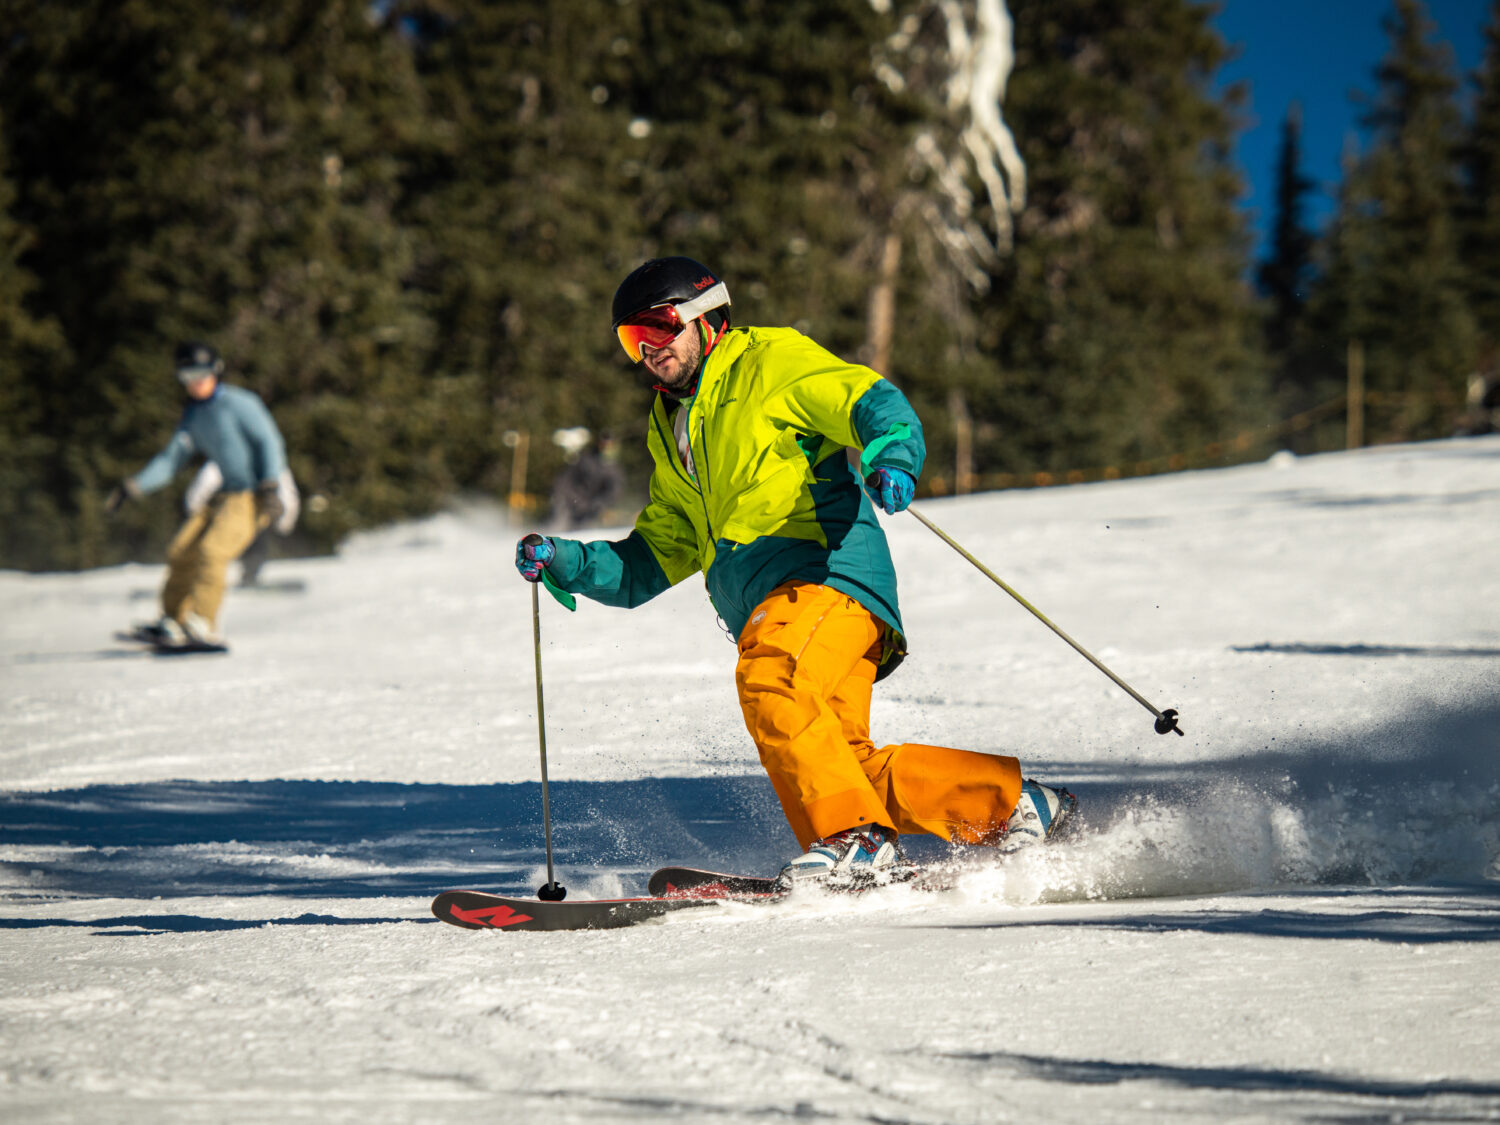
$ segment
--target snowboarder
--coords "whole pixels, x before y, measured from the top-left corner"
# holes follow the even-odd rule
[[[249,546],[259,532],[285,513],[278,495],[279,480],[286,465],[283,437],[260,397],[249,390],[220,382],[225,363],[214,348],[199,342],[180,343],[174,354],[176,375],[189,399],[168,445],[141,470],[115,488],[105,502],[106,513],[113,514],[125,503],[163,488],[198,453],[218,465],[223,486],[200,511],[188,517],[167,549],[168,571],[161,595],[162,618],[135,631],[142,639],[166,646],[222,646],[216,625],[225,589],[227,566]]]
[[[868,736],[872,686],[897,666],[905,651],[894,567],[870,496],[890,515],[910,504],[925,455],[920,420],[896,387],[868,367],[847,363],[792,328],[730,328],[728,288],[712,270],[687,257],[648,260],[625,279],[613,297],[612,324],[628,356],[655,379],[647,443],[654,464],[649,501],[626,540],[589,542],[534,536],[516,546],[520,574],[613,606],[635,607],[701,569],[714,607],[738,644],[736,682],[744,719],[803,854],[782,869],[784,882],[880,877],[903,866],[899,835],[926,832],[963,843],[992,844],[1044,839],[1069,815],[1075,802],[1068,791],[1024,780],[1016,758],[920,744],[875,745]],[[860,451],[856,476],[847,450]]]

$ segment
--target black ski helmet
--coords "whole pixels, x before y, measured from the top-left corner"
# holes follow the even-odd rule
[[[691,258],[674,256],[649,260],[630,273],[617,289],[612,302],[612,328],[616,328],[628,318],[647,309],[664,304],[674,304],[685,323],[703,315],[716,331],[722,331],[729,323],[730,295],[722,280],[711,270]]]
[[[211,375],[216,377],[220,375],[224,368],[224,363],[216,349],[205,343],[194,341],[185,341],[177,345],[174,354],[174,366],[179,380],[185,382]]]

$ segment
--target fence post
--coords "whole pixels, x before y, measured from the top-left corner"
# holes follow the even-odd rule
[[[524,430],[508,430],[502,436],[503,444],[513,450],[508,503],[512,516],[519,516],[524,512],[527,506],[526,483],[529,448],[529,432]]]
[[[1364,409],[1365,405],[1364,368],[1364,349],[1360,339],[1351,339],[1348,344],[1347,366],[1346,419],[1346,449],[1358,449],[1364,444]]]
[[[972,418],[967,407],[965,394],[960,388],[952,388],[949,393],[948,404],[955,431],[955,495],[964,495],[973,491],[976,479],[973,469],[973,429]]]

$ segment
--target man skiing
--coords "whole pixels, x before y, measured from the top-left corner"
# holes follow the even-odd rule
[[[612,322],[622,346],[656,381],[647,439],[654,465],[649,500],[627,539],[611,542],[530,536],[518,543],[516,565],[522,576],[613,605],[634,608],[701,569],[713,604],[739,647],[736,682],[745,722],[803,854],[783,867],[782,882],[878,880],[901,874],[900,834],[929,833],[962,843],[999,844],[1046,839],[1066,819],[1076,802],[1068,791],[1024,780],[1016,758],[917,744],[876,746],[868,736],[872,686],[899,663],[905,652],[893,563],[870,496],[890,515],[908,507],[926,454],[920,421],[904,396],[876,371],[844,361],[790,328],[730,328],[728,288],[716,274],[691,258],[669,257],[649,260],[624,279],[613,299]],[[855,475],[850,449],[861,452]]]
[[[168,572],[161,594],[162,618],[135,631],[141,639],[168,646],[212,647],[223,644],[216,627],[230,562],[239,557],[261,531],[284,513],[277,487],[286,465],[283,437],[262,400],[252,391],[220,382],[225,363],[215,349],[203,343],[185,342],[177,346],[174,358],[176,375],[189,399],[169,444],[140,471],[113,489],[104,506],[111,515],[125,502],[162,489],[198,453],[218,465],[223,487],[198,511],[187,518],[167,550]]]

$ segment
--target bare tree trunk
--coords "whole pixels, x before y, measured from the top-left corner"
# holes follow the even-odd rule
[[[949,411],[952,418],[955,432],[955,495],[963,495],[972,491],[974,483],[973,458],[973,427],[964,392],[956,387],[950,390],[948,400]]]
[[[1365,403],[1364,368],[1364,348],[1361,340],[1351,339],[1348,344],[1347,357],[1346,430],[1346,449],[1356,449],[1365,445],[1364,424]]]
[[[878,278],[870,292],[868,310],[868,329],[866,352],[869,357],[869,366],[883,375],[890,372],[890,351],[893,334],[896,297],[895,289],[902,251],[901,239],[899,233],[889,232],[883,242]]]

